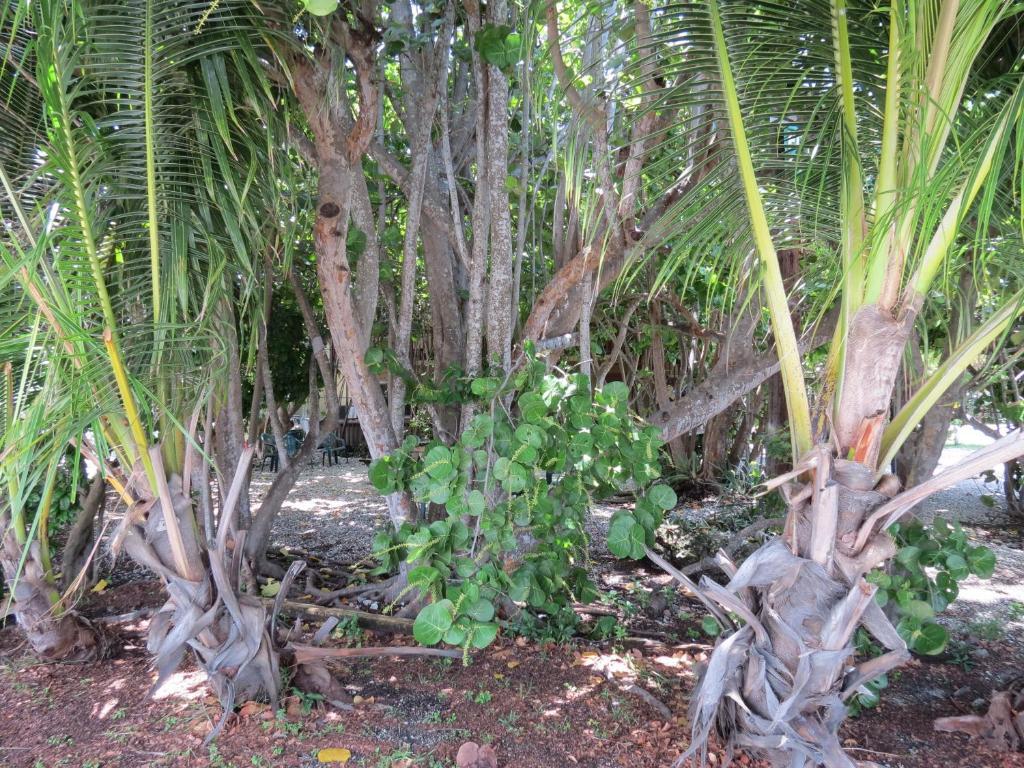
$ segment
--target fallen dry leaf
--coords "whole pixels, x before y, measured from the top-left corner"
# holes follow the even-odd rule
[[[238,713],[240,717],[245,718],[251,717],[267,709],[267,705],[265,704],[253,701],[246,701],[241,707]]]
[[[317,751],[317,759],[319,763],[347,763],[350,759],[352,755],[351,751],[346,748],[327,748]]]
[[[456,768],[498,768],[497,757],[493,748],[488,745],[481,746],[473,742],[464,742],[456,755]]]

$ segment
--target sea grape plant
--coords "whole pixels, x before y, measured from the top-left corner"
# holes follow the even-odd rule
[[[380,493],[408,492],[428,510],[425,519],[405,523],[397,532],[379,532],[373,544],[382,571],[394,571],[404,561],[410,589],[419,589],[429,602],[418,612],[413,631],[419,643],[482,648],[491,643],[498,633],[497,615],[524,612],[558,624],[575,623],[571,603],[592,601],[598,594],[586,571],[588,552],[587,514],[594,503],[623,492],[635,497],[632,509],[620,509],[612,517],[606,545],[615,556],[639,558],[650,545],[666,511],[676,506],[676,494],[661,482],[660,441],[657,429],[643,424],[628,410],[629,388],[617,381],[593,391],[587,376],[548,371],[544,363],[531,357],[513,376],[476,378],[469,387],[480,408],[454,445],[433,441],[421,446],[414,437],[407,438],[400,450],[373,462],[368,476]]]
[[[896,629],[912,651],[927,655],[939,654],[945,649],[948,639],[948,631],[937,623],[935,617],[952,603],[959,595],[959,583],[972,574],[980,578],[991,578],[996,563],[994,554],[987,547],[971,545],[960,524],[938,517],[928,526],[916,519],[895,525],[889,530],[898,548],[895,559],[888,569],[877,569],[866,576],[869,582],[878,585],[876,600],[896,622]]]

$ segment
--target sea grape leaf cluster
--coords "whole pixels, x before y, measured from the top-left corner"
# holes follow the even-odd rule
[[[593,503],[625,491],[635,495],[634,508],[617,510],[611,521],[607,545],[615,556],[640,559],[667,511],[676,505],[675,492],[661,482],[659,431],[638,421],[630,412],[628,387],[615,381],[593,392],[586,376],[548,372],[545,363],[531,358],[516,375],[506,380],[492,375],[471,380],[469,388],[481,409],[452,446],[436,441],[423,445],[408,437],[399,450],[372,463],[369,478],[380,493],[407,492],[427,510],[427,519],[406,523],[396,532],[379,532],[373,544],[383,572],[392,572],[405,562],[410,586],[428,598],[413,624],[415,637],[421,643],[483,648],[497,637],[499,612],[523,611],[555,621],[574,622],[571,603],[591,601],[598,595],[586,572],[588,540],[585,517]]]

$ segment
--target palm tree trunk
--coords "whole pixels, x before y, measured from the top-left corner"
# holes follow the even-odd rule
[[[725,610],[717,611],[727,631],[716,647],[692,701],[693,740],[690,753],[705,750],[711,729],[715,727],[729,749],[742,748],[767,756],[776,766],[847,768],[858,764],[842,751],[838,731],[846,716],[845,702],[861,686],[909,658],[906,644],[873,599],[876,589],[863,576],[895,555],[896,547],[885,530],[924,497],[1024,451],[1024,435],[1010,434],[942,475],[892,499],[900,485],[894,476],[877,471],[882,431],[900,359],[913,318],[913,310],[896,319],[878,305],[867,305],[856,314],[848,334],[846,376],[838,397],[833,438],[804,455],[791,472],[766,484],[780,489],[789,509],[783,534],[760,548],[737,569],[730,562],[723,566],[731,580],[724,587],[705,577],[696,591]],[[888,652],[853,667],[854,632],[861,625]],[[743,620],[740,628],[731,626],[730,613]],[[838,443],[838,459],[831,443]]]
[[[895,554],[895,545],[873,515],[900,485],[888,476],[875,480],[883,424],[914,313],[895,318],[879,305],[865,305],[854,317],[847,337],[846,374],[835,413],[834,436],[840,458],[835,457],[830,443],[821,443],[801,458],[793,470],[767,485],[780,488],[789,509],[783,534],[758,549],[739,569],[727,565],[730,582],[724,587],[704,577],[699,588],[708,598],[743,620],[743,625],[720,640],[692,702],[693,751],[705,750],[711,728],[715,726],[730,750],[737,747],[766,755],[774,764],[802,768],[819,765],[846,768],[857,764],[843,752],[838,731],[847,714],[844,703],[863,684],[909,658],[905,643],[873,599],[876,588],[863,575]],[[861,624],[888,653],[852,669],[854,632]]]
[[[158,446],[150,450],[160,489],[158,497],[143,497],[131,508],[115,538],[114,547],[122,547],[134,560],[162,576],[170,596],[151,621],[147,649],[154,654],[158,677],[154,691],[177,669],[188,649],[194,652],[227,716],[237,701],[269,696],[275,708],[280,679],[278,656],[268,633],[266,610],[258,596],[239,593],[239,576],[246,532],[238,528],[236,510],[253,448],[245,448],[222,508],[215,542],[207,549],[201,539],[191,501],[179,475],[165,476]],[[207,738],[213,738],[226,720],[225,716]]]
[[[5,531],[0,547],[0,565],[10,593],[4,604],[10,601],[10,608],[34,653],[44,660],[79,660],[94,659],[102,655],[103,647],[100,636],[92,624],[74,612],[62,610],[59,601],[59,593],[43,563],[41,549],[37,541],[30,542],[27,553],[23,545],[19,543],[10,524],[9,514],[5,512],[0,515],[0,529]]]
[[[862,684],[909,658],[905,643],[873,600],[875,588],[864,580],[863,574],[896,553],[888,534],[876,532],[859,551],[855,546],[857,534],[866,519],[890,498],[873,487],[873,472],[863,464],[832,458],[830,448],[822,445],[806,457],[796,471],[813,473],[808,482],[783,486],[789,509],[784,534],[762,546],[738,568],[725,566],[731,578],[725,588],[704,577],[699,590],[744,623],[717,645],[691,705],[694,751],[705,751],[710,730],[714,727],[729,749],[742,748],[793,768],[823,764],[835,768],[857,765],[842,750],[838,732],[846,714],[844,703]],[[862,624],[888,652],[855,668],[851,666],[854,632]]]

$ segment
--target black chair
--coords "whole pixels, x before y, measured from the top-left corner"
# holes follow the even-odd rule
[[[333,433],[329,433],[320,443],[319,448],[321,452],[321,465],[333,465],[339,463],[340,459],[344,458],[347,447],[344,440]]]
[[[279,464],[279,456],[273,436],[267,432],[260,435],[260,439],[263,449],[263,456],[260,465],[260,470],[264,471],[268,459],[270,463],[270,468],[272,472],[277,472]]]

